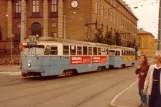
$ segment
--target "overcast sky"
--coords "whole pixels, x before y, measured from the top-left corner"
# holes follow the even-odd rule
[[[129,8],[130,6],[133,11],[135,15],[139,19],[138,24],[138,28],[142,28],[146,31],[151,32],[155,37],[156,38],[157,38],[158,32],[158,15],[159,11],[158,13],[159,9],[159,0],[123,0],[126,1],[127,4],[129,4]],[[134,7],[139,7],[136,9],[134,9]]]

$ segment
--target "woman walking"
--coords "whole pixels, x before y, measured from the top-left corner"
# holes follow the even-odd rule
[[[149,67],[148,63],[147,58],[145,55],[141,55],[139,64],[137,68],[135,73],[138,75],[139,75],[139,84],[138,85],[139,93],[141,100],[141,104],[137,107],[146,107],[147,105],[147,98],[146,94],[145,96],[143,92],[145,79],[148,71]]]
[[[161,82],[160,84],[161,78],[161,55],[157,55],[155,56],[154,57],[154,61],[155,65],[151,65],[148,72],[145,82],[144,87],[144,92],[145,96],[147,92],[149,96],[149,104],[148,102],[149,107],[161,107]]]

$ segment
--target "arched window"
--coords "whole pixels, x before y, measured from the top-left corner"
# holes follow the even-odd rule
[[[16,13],[21,13],[21,1],[17,1],[16,4]]]
[[[51,3],[51,12],[57,12],[57,0],[52,0]]]
[[[39,4],[39,0],[33,0],[33,12],[39,12],[40,11],[39,7],[40,5]]]

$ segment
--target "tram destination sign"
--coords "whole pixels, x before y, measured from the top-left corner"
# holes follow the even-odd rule
[[[27,42],[27,45],[37,45],[37,42],[33,41],[29,42]]]

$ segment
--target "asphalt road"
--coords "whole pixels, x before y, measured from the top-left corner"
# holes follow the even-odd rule
[[[80,74],[76,76],[69,77],[55,78],[57,77],[39,78],[25,78],[21,77],[20,73],[15,74],[9,73],[0,72],[0,107],[109,107],[109,103],[115,96],[116,95],[134,82],[136,81],[137,77],[134,72],[135,72],[135,68],[129,67],[130,68],[117,69],[109,70],[101,72],[94,72],[90,73]],[[13,70],[12,68],[11,71]]]

